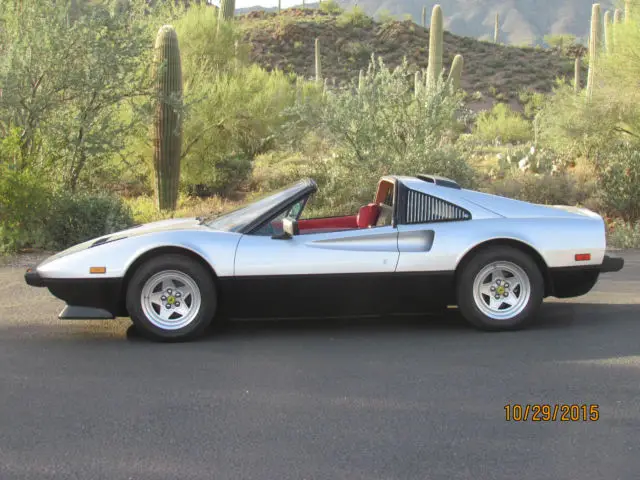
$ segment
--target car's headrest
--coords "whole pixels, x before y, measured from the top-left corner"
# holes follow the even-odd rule
[[[371,203],[367,205],[360,208],[357,217],[357,222],[358,228],[367,228],[375,225],[380,212],[380,208],[376,203]]]

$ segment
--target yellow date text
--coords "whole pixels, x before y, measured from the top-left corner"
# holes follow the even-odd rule
[[[594,422],[600,419],[599,404],[508,404],[504,406],[505,416],[505,420],[511,422],[554,422],[558,421],[563,422]]]

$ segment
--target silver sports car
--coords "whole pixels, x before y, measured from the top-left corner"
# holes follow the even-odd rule
[[[456,304],[469,323],[487,330],[509,330],[524,327],[534,319],[544,297],[574,297],[590,292],[601,272],[620,271],[624,260],[606,255],[605,224],[600,216],[584,208],[538,205],[459,188],[455,181],[433,175],[385,176],[380,180],[373,201],[347,217],[301,218],[307,201],[318,190],[315,182],[308,179],[212,220],[197,218],[159,221],[87,241],[48,258],[25,274],[27,284],[46,288],[68,304],[59,317],[65,319],[106,319],[129,315],[138,329],[157,340],[183,340],[198,337],[215,319],[234,317],[291,317],[405,313],[419,313]]]

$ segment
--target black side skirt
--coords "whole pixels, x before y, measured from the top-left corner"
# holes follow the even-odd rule
[[[425,272],[393,273],[304,275],[225,277],[218,278],[220,290],[220,310],[227,316],[245,318],[276,317],[307,317],[426,312],[455,303],[454,272]]]

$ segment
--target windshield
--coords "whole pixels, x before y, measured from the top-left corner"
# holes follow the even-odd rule
[[[310,181],[301,181],[301,182],[277,192],[269,195],[224,215],[202,223],[213,229],[230,232],[236,232],[240,231],[256,220],[262,217],[278,207],[280,205],[285,205],[289,200],[310,187]]]

